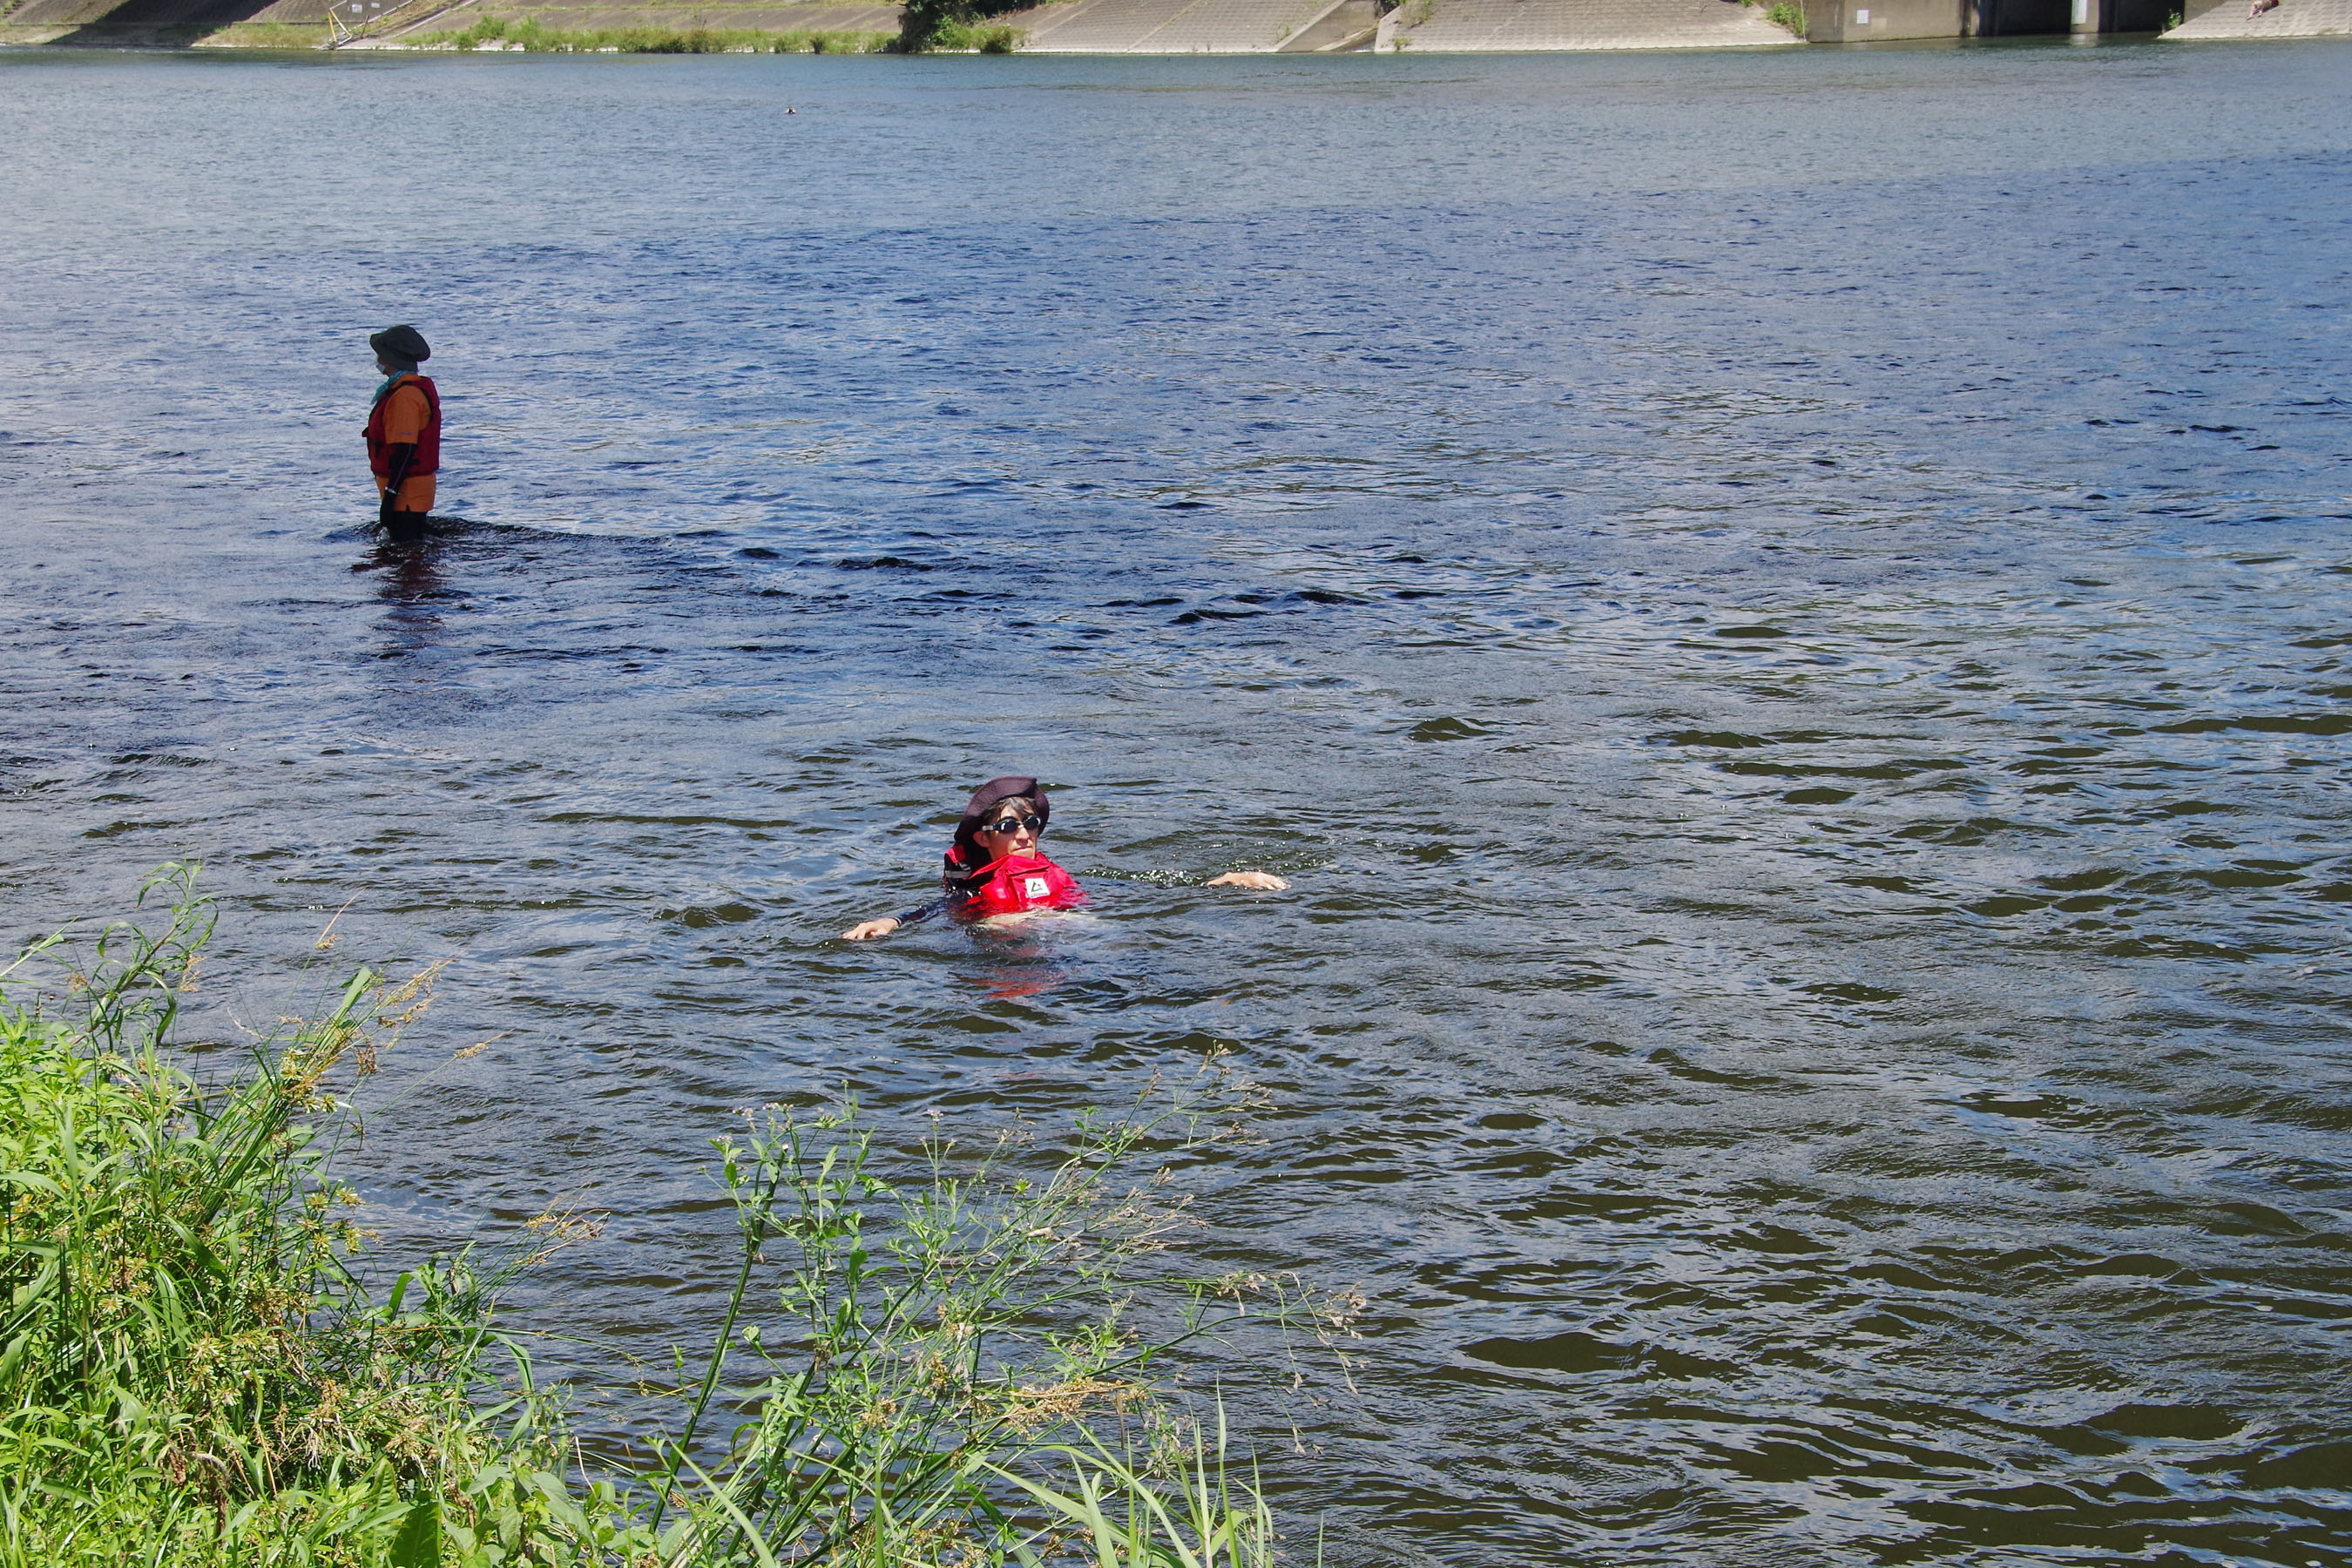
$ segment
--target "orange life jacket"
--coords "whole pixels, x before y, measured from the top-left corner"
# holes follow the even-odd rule
[[[982,867],[972,876],[985,879],[971,892],[959,912],[973,919],[1039,910],[1069,908],[1086,901],[1085,892],[1066,871],[1040,854],[1018,858],[1007,857]]]
[[[371,467],[376,475],[388,477],[391,472],[390,443],[385,438],[385,410],[394,391],[405,384],[413,384],[424,393],[428,405],[429,417],[415,444],[415,457],[406,473],[410,476],[437,473],[440,445],[441,410],[434,382],[414,372],[386,386],[373,406],[365,430]]]

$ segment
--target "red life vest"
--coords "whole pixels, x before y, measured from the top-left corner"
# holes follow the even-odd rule
[[[415,444],[415,457],[407,471],[410,476],[437,473],[442,415],[435,383],[420,374],[407,372],[406,378],[387,388],[373,405],[365,430],[371,467],[375,474],[388,477],[391,471],[390,444],[385,437],[385,410],[393,393],[402,385],[413,384],[425,395],[430,416]]]
[[[1067,908],[1085,902],[1085,891],[1063,868],[1040,854],[1022,858],[1007,858],[991,863],[973,875],[986,878],[971,893],[960,912],[973,918],[1020,913],[1036,910]]]

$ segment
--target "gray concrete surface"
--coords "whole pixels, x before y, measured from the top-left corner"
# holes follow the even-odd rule
[[[1766,7],[1717,0],[1409,0],[1381,19],[1376,47],[1435,52],[1636,49],[1788,46],[1801,41],[1790,31],[1766,19]]]
[[[1459,52],[1769,47],[1799,41],[1765,17],[1765,7],[1716,0],[1410,0],[1381,16],[1372,0],[1057,0],[1002,17],[1024,34],[1023,49],[1044,53],[1260,53],[1330,51],[1367,47]],[[190,43],[236,39],[237,24],[273,24],[328,30],[328,17],[362,35],[362,47],[461,29],[484,16],[532,19],[560,30],[644,28],[896,35],[900,20],[897,5],[598,0],[26,0],[0,11],[0,43]],[[2352,0],[2289,0],[2251,19],[2244,0],[1801,0],[1811,41],[1831,44],[1973,36],[2148,31],[2162,26],[2173,4],[2184,5],[2188,20],[2163,36],[2179,40],[2289,38],[2352,34]]]
[[[1277,53],[1309,35],[1329,31],[1323,25],[1342,7],[1328,0],[1059,0],[998,17],[1024,33],[1023,53]],[[1369,35],[1371,23],[1369,17],[1357,30]],[[1363,0],[1362,10],[1370,11],[1370,0]]]
[[[1818,43],[1856,43],[1963,37],[1977,31],[1979,0],[1802,0],[1809,40]],[[2063,30],[2056,20],[2063,16],[2067,0],[1992,0],[1986,11],[2006,4],[2014,18],[2021,13],[2047,11],[2051,26],[2042,30]]]
[[[285,18],[324,26],[326,0],[27,0],[0,16],[0,42],[18,43],[187,44],[220,28],[256,19],[263,11],[282,6],[301,14]]]
[[[463,30],[488,16],[511,22],[530,19],[556,31],[628,29],[754,31],[772,34],[847,33],[897,36],[901,12],[897,5],[683,4],[631,5],[620,0],[459,0],[454,5],[436,5],[425,0],[425,13],[370,37],[356,47],[397,46],[404,39]]]
[[[2250,19],[2245,0],[2226,0],[2202,5],[2189,0],[2185,22],[2162,36],[2168,39],[2200,40],[2284,38],[2352,34],[2352,0],[2284,0],[2276,8]]]

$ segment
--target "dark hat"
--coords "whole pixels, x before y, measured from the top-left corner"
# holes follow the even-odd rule
[[[1007,798],[1024,797],[1033,802],[1040,818],[1050,819],[1050,806],[1045,790],[1034,777],[1005,776],[991,780],[975,791],[965,807],[956,831],[950,861],[961,861],[965,867],[976,868],[986,859],[980,852],[975,835],[990,808]]]
[[[412,326],[401,323],[370,335],[369,346],[379,354],[405,359],[415,363],[422,363],[429,358],[431,351],[424,337]]]

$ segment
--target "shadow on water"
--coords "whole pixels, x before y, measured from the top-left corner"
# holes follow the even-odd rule
[[[1046,996],[1070,984],[1082,972],[1079,962],[1055,940],[1080,933],[1064,929],[1092,916],[1056,914],[982,923],[971,928],[971,940],[978,963],[959,977],[960,983],[980,990],[992,1002],[1016,1002]]]
[[[382,621],[386,641],[378,658],[394,660],[428,651],[442,638],[444,609],[467,595],[450,585],[445,570],[447,553],[454,543],[488,532],[484,526],[463,519],[435,517],[428,519],[421,538],[392,540],[373,525],[328,536],[331,539],[368,538],[375,542],[372,553],[350,567],[354,574],[382,574],[376,596],[386,610]]]

